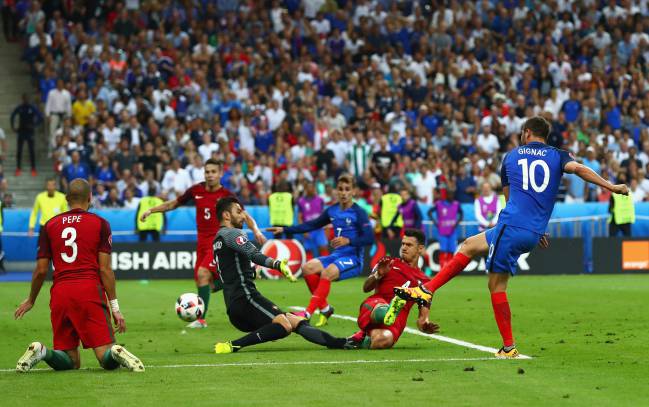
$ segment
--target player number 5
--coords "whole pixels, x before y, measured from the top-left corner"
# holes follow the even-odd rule
[[[521,159],[517,162],[522,168],[522,177],[523,179],[522,186],[524,190],[528,190],[530,185],[535,192],[541,193],[546,189],[549,183],[550,174],[550,170],[546,162],[542,160],[535,160],[528,166],[528,159]],[[536,175],[535,171],[537,166],[541,166],[543,173],[543,181],[541,185],[538,185],[536,181]]]
[[[209,220],[211,217],[210,208],[204,208],[204,218],[205,220]]]
[[[72,248],[72,254],[69,256],[64,252],[61,253],[61,259],[67,263],[72,263],[76,260],[78,251],[76,242],[77,232],[75,228],[71,227],[66,227],[62,232],[61,237],[65,239],[64,245]]]

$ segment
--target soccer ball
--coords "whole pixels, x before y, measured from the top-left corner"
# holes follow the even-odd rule
[[[204,314],[205,307],[202,299],[196,293],[185,293],[178,298],[175,305],[176,313],[180,319],[187,322],[191,322],[201,318]]]

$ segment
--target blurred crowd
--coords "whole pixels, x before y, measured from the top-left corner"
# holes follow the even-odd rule
[[[543,115],[553,124],[549,144],[571,151],[576,158],[611,181],[629,183],[635,202],[649,198],[649,77],[649,9],[647,0],[469,1],[318,0],[252,1],[225,0],[27,1],[4,1],[3,12],[12,13],[25,43],[25,59],[29,62],[42,104],[52,156],[63,185],[77,176],[91,180],[99,207],[137,206],[137,198],[154,193],[166,199],[177,197],[192,184],[202,181],[202,164],[210,157],[225,161],[224,185],[238,194],[246,205],[265,204],[275,185],[287,185],[297,199],[311,182],[327,204],[335,200],[332,181],[343,171],[355,175],[362,195],[371,202],[390,190],[408,189],[421,202],[431,203],[450,189],[460,202],[472,202],[485,183],[497,192],[501,187],[499,168],[504,153],[518,145],[520,126],[528,116]],[[609,201],[608,193],[567,175],[559,199],[568,202]]]

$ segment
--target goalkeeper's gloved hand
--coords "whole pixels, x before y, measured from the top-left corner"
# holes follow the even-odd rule
[[[273,268],[280,271],[290,282],[297,282],[296,278],[293,274],[288,265],[288,261],[289,260],[286,259],[282,260],[275,260]]]

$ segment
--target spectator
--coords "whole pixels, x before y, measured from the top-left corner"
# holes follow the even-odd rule
[[[188,172],[183,168],[182,168],[178,159],[174,159],[172,162],[171,167],[166,171],[161,184],[163,192],[167,194],[168,199],[172,200],[181,195],[192,185],[192,182]]]
[[[73,120],[75,125],[81,126],[85,126],[88,121],[89,117],[95,113],[96,108],[93,102],[87,98],[87,94],[85,90],[81,90],[76,101],[72,105],[71,109]]]
[[[372,157],[372,162],[370,167],[373,175],[381,185],[385,188],[394,174],[396,173],[396,159],[395,154],[389,151],[387,138],[384,136],[379,140],[380,150],[374,153]]]
[[[480,232],[493,227],[494,227],[497,222],[500,211],[503,209],[501,200],[497,197],[499,196],[493,192],[491,185],[487,181],[481,185],[480,196],[476,199],[474,205],[475,217],[478,222]]]
[[[49,140],[50,148],[53,148],[56,144],[56,139],[55,135],[56,131],[66,117],[70,117],[72,113],[71,93],[64,87],[64,82],[61,78],[56,81],[56,88],[49,91],[47,95],[45,106],[45,116],[46,116],[49,129]]]
[[[103,200],[101,204],[103,208],[122,208],[124,205],[121,199],[119,199],[119,193],[116,187],[113,187],[109,189],[108,195],[105,200]]]
[[[63,190],[67,192],[68,185],[73,179],[80,178],[87,180],[90,174],[90,170],[87,165],[80,161],[80,155],[78,151],[73,151],[70,155],[71,160],[70,164],[66,165],[63,169],[62,174],[62,178]]]
[[[38,108],[31,103],[27,94],[23,94],[22,103],[13,110],[10,120],[12,129],[18,134],[17,151],[17,167],[15,173],[17,177],[21,175],[23,144],[27,142],[31,167],[31,174],[33,177],[37,176],[34,147],[34,135],[35,127],[39,125],[42,121],[42,116]],[[18,118],[18,124],[15,123],[16,117]],[[5,146],[3,142],[3,154]]]

